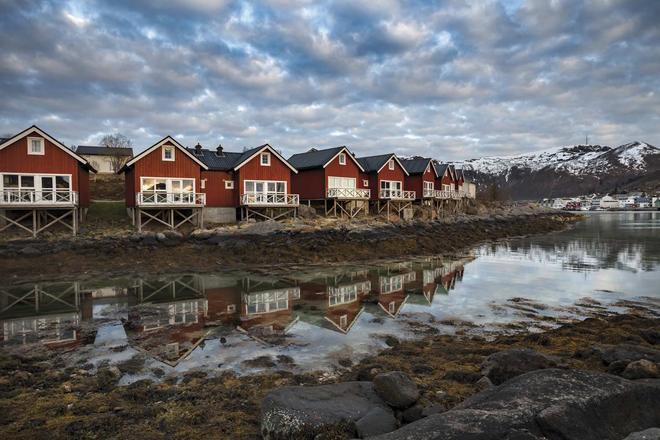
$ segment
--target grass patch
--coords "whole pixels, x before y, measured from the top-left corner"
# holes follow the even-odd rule
[[[124,201],[117,201],[101,202],[91,202],[84,225],[87,229],[96,231],[100,229],[115,228],[123,229],[131,227],[130,218],[128,217]]]

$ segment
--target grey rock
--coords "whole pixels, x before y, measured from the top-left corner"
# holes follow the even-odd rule
[[[498,352],[488,356],[482,365],[482,374],[490,379],[493,384],[498,385],[512,378],[525,373],[536,370],[556,367],[560,363],[558,359],[553,357],[547,356],[530,349],[511,349],[504,351]]]
[[[42,252],[38,249],[36,247],[30,246],[26,246],[22,248],[21,247],[20,254],[25,255],[31,256],[36,255],[40,255]]]
[[[378,440],[448,440],[542,439],[587,440],[620,439],[630,433],[660,424],[658,384],[646,384],[630,381],[613,375],[575,370],[544,369],[531,372],[514,378],[498,387],[494,387],[476,395],[449,411],[431,416],[405,426],[391,433],[374,437]]]
[[[394,431],[398,426],[397,421],[391,410],[378,407],[376,407],[371,410],[363,417],[358,420],[355,424],[357,433],[360,438],[366,438]]]
[[[485,390],[494,386],[492,382],[487,376],[484,376],[476,382],[475,385],[478,390],[481,391]]]
[[[660,440],[660,428],[654,427],[655,428],[650,428],[643,431],[636,432],[632,433],[622,440]]]
[[[167,240],[167,236],[164,233],[160,232],[156,234],[156,240],[160,242],[163,242]]]
[[[419,392],[415,383],[404,373],[400,371],[394,371],[376,375],[373,380],[374,388],[380,397],[392,407],[403,409],[413,405],[419,398]]]
[[[651,361],[645,359],[641,359],[636,361],[630,362],[626,367],[622,374],[622,376],[628,379],[648,379],[646,378],[655,379],[660,378],[660,367],[655,363]]]
[[[424,408],[418,404],[416,404],[402,412],[401,415],[402,420],[406,423],[410,423],[418,420],[426,416],[423,415]]]
[[[179,241],[183,239],[184,237],[182,233],[174,230],[169,230],[164,232],[163,231],[164,236],[168,239],[171,240],[175,240]]]
[[[422,417],[427,417],[432,415],[441,413],[446,412],[448,408],[445,405],[441,404],[436,404],[424,408],[422,412]]]
[[[386,403],[377,395],[371,382],[348,382],[338,384],[304,387],[285,387],[271,392],[263,399],[261,407],[261,430],[263,438],[267,440],[274,440],[298,438],[313,438],[318,434],[332,429],[343,428],[348,431],[352,430],[355,422],[363,417],[374,408],[389,409]]]
[[[623,361],[627,363],[639,360],[644,359],[657,363],[660,363],[660,350],[655,349],[653,348],[630,344],[621,344],[616,346],[611,346],[599,347],[595,349],[603,361],[608,365],[618,361]]]

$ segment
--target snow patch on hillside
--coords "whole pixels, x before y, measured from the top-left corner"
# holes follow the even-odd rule
[[[498,176],[504,176],[507,180],[511,170],[515,168],[528,170],[533,172],[548,168],[569,173],[574,175],[604,173],[620,165],[637,170],[643,170],[646,166],[645,157],[650,154],[660,154],[660,149],[642,142],[634,142],[614,148],[597,145],[581,145],[567,146],[554,150],[547,150],[504,157],[487,157],[476,159],[472,159],[457,163],[455,165],[469,171]]]

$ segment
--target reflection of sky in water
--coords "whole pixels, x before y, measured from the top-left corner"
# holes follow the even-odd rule
[[[3,339],[8,343],[21,344],[40,340],[54,347],[76,347],[69,356],[72,364],[82,359],[93,364],[121,362],[141,353],[147,358],[146,366],[179,373],[198,368],[214,371],[229,368],[244,372],[261,368],[245,366],[244,361],[266,355],[281,368],[288,368],[287,356],[301,369],[336,367],[341,359],[357,360],[385,347],[384,337],[412,338],[419,324],[434,326],[442,331],[454,331],[447,323],[454,320],[471,321],[487,331],[494,325],[525,321],[531,329],[537,325],[524,314],[531,304],[524,300],[514,303],[511,298],[523,298],[544,305],[536,308],[537,315],[576,319],[587,312],[574,305],[589,298],[618,311],[612,304],[621,299],[633,300],[649,296],[657,308],[660,295],[660,212],[593,214],[573,230],[481,246],[474,251],[476,257],[453,262],[434,259],[356,267],[308,268],[278,275],[277,279],[264,274],[237,273],[195,276],[187,275],[159,279],[98,281],[96,286],[83,286],[78,283],[41,284],[42,291],[50,292],[33,304],[25,292],[12,288],[1,298]],[[71,315],[84,327],[96,330],[92,344],[71,338]],[[151,375],[147,373],[123,378],[122,384]],[[24,300],[11,304],[23,294]]]

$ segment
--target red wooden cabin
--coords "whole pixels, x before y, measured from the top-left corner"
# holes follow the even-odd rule
[[[434,163],[437,177],[436,180],[436,188],[442,192],[438,195],[440,199],[450,199],[455,198],[456,184],[455,169],[450,164]]]
[[[304,153],[295,154],[289,158],[289,162],[298,170],[298,174],[293,176],[292,182],[294,191],[300,195],[301,199],[309,204],[323,204],[326,215],[347,215],[354,218],[359,212],[367,212],[370,195],[369,185],[362,177],[364,170],[356,158],[345,146],[320,150],[312,149]]]
[[[220,147],[214,151],[202,148],[199,144],[193,148],[186,148],[168,136],[132,159],[120,171],[126,173],[126,204],[132,214],[139,229],[153,220],[174,229],[188,222],[202,226],[204,218],[216,222],[236,222],[237,208],[241,208],[242,218],[257,217],[275,219],[291,213],[295,214],[298,203],[298,195],[288,193],[291,186],[291,175],[297,172],[280,154],[267,144],[240,153],[226,152]],[[142,222],[142,215],[146,216],[146,221]]]
[[[455,190],[457,193],[458,197],[462,197],[466,194],[464,194],[464,189],[463,187],[465,182],[465,178],[462,169],[457,169],[452,165],[450,165],[450,167],[454,173],[455,179]]]
[[[371,194],[371,200],[375,204],[377,213],[381,213],[385,211],[389,214],[390,210],[394,210],[399,215],[403,213],[405,209],[410,208],[416,197],[415,191],[405,189],[405,179],[408,173],[401,162],[395,154],[380,155],[358,158],[358,161],[364,170],[363,177],[364,183],[368,183]]]
[[[96,172],[89,162],[38,127],[34,125],[9,139],[0,139],[0,232],[13,225],[29,232],[34,236],[45,229],[59,223],[64,225],[76,235],[79,221],[84,218],[90,203],[89,182],[89,172]]]
[[[404,188],[415,192],[417,200],[430,200],[434,199],[436,195],[435,188],[435,182],[437,178],[436,169],[433,165],[432,159],[428,158],[413,158],[400,160],[408,173],[405,179]]]
[[[203,184],[206,197],[205,215],[216,221],[236,221],[236,210],[240,207],[240,218],[245,219],[252,217],[275,220],[296,213],[299,202],[299,195],[292,191],[292,178],[298,171],[270,145],[266,144],[243,152],[225,152],[221,145],[215,150],[204,149],[199,145],[188,151],[208,166],[202,173]]]

